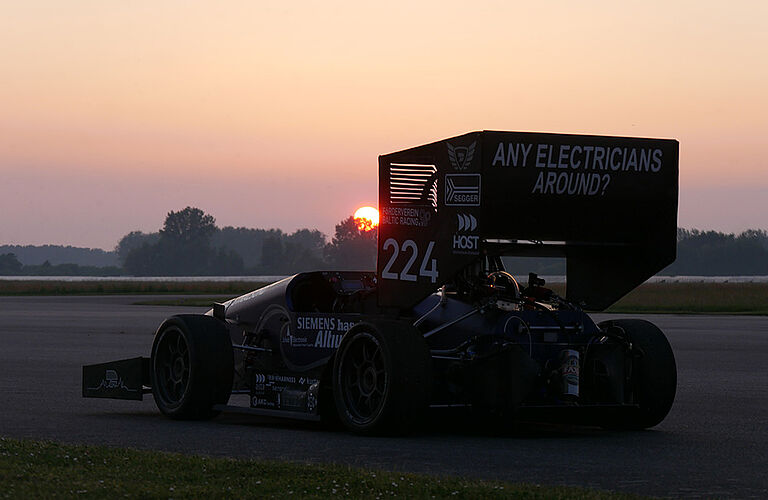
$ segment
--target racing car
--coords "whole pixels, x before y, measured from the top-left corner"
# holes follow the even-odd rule
[[[83,366],[82,396],[139,399],[151,392],[161,413],[175,419],[206,419],[225,411],[308,420],[339,421],[353,433],[386,434],[406,432],[422,419],[428,408],[461,407],[502,418],[559,413],[575,423],[627,429],[645,429],[659,424],[671,410],[676,390],[676,363],[670,344],[660,329],[644,319],[615,319],[596,324],[585,311],[601,311],[675,260],[678,187],[678,144],[676,140],[520,132],[479,131],[380,156],[378,250],[376,271],[321,271],[300,273],[212,307],[206,314],[180,314],[167,319],[156,330],[150,356]],[[519,280],[504,269],[506,256],[565,258],[567,272],[565,296],[557,295],[536,273]]]

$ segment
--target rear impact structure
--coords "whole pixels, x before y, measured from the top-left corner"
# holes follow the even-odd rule
[[[678,144],[677,140],[538,133],[484,131],[474,132],[379,157],[379,202],[381,215],[378,246],[379,304],[384,307],[409,308],[430,294],[442,283],[449,282],[480,258],[507,255],[567,258],[567,299],[589,310],[603,310],[676,259],[678,180]]]

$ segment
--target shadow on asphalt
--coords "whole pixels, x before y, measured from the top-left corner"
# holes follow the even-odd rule
[[[537,422],[511,421],[502,423],[468,414],[453,414],[443,411],[430,413],[424,423],[418,426],[405,436],[415,438],[428,437],[453,436],[486,438],[491,437],[513,439],[560,439],[589,437],[610,439],[617,436],[627,436],[626,432],[609,431],[596,427],[582,426],[559,422]],[[311,422],[236,414],[221,414],[210,423],[226,426],[240,426],[250,428],[262,428],[316,432],[327,435],[337,434],[352,435],[342,427],[315,422]],[[158,418],[163,418],[158,413]]]
[[[545,422],[491,419],[475,415],[466,410],[441,410],[430,410],[425,421],[403,437],[408,438],[468,437],[487,438],[502,438],[519,440],[532,439],[565,439],[572,438],[613,439],[639,433],[653,433],[657,431],[614,431],[600,428],[555,421]],[[211,420],[195,421],[176,421],[163,416],[160,412],[143,411],[127,411],[89,412],[84,415],[94,418],[113,421],[120,420],[134,420],[143,424],[172,425],[240,427],[254,429],[265,429],[305,431],[314,432],[327,436],[337,434],[350,436],[352,435],[338,425],[334,426],[318,422],[313,422],[229,413],[223,413]]]

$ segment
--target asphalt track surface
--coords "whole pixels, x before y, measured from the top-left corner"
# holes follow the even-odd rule
[[[0,297],[0,436],[45,439],[69,443],[101,444],[222,456],[249,457],[307,462],[330,462],[390,470],[550,484],[572,485],[658,496],[766,498],[768,494],[768,317],[646,315],[667,333],[677,358],[679,382],[675,404],[667,419],[651,431],[619,432],[562,425],[520,424],[501,434],[487,432],[480,424],[435,415],[436,424],[405,438],[368,438],[325,429],[318,425],[226,414],[205,422],[176,422],[160,416],[150,395],[142,402],[81,399],[81,365],[149,354],[154,330],[164,317],[180,312],[195,312],[201,309],[131,305],[146,297]]]

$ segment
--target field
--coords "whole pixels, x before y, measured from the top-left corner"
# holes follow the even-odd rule
[[[9,498],[274,498],[377,498],[395,496],[411,498],[616,499],[641,497],[577,488],[506,483],[369,470],[335,465],[302,464],[273,461],[242,460],[111,448],[100,446],[78,446],[0,438],[0,495]]]
[[[768,315],[768,283],[659,282],[641,285],[608,309],[608,312],[623,313],[731,314],[749,314]],[[109,281],[90,282],[44,281],[4,281],[0,282],[0,295],[54,295],[87,294],[95,295],[108,294],[144,294],[191,295],[183,298],[155,299],[136,302],[147,305],[206,306],[215,301],[222,301],[263,286],[268,283],[235,281],[223,282],[171,282]],[[556,283],[552,288],[562,295],[564,286]]]
[[[768,315],[768,283],[696,283],[662,282],[644,284],[628,294],[609,309],[610,312],[647,313],[674,313],[695,314],[700,313],[713,314],[751,314]]]
[[[745,314],[768,315],[768,283],[751,283],[673,282],[646,283],[635,289],[605,311],[615,313],[663,313],[686,314]],[[564,294],[564,285],[556,284],[551,287],[557,294]]]

